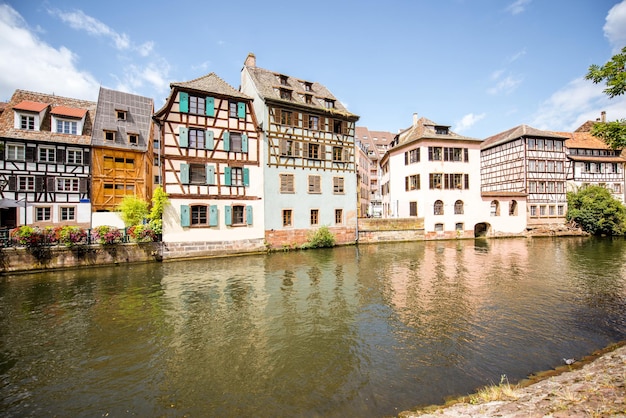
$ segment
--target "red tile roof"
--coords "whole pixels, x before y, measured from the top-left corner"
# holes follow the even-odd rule
[[[45,109],[48,105],[47,103],[38,102],[30,101],[21,101],[21,102],[14,106],[13,107],[14,109],[26,111],[36,112],[40,112]]]
[[[88,111],[85,109],[74,108],[63,106],[57,106],[52,109],[51,113],[55,115],[78,118],[83,118]]]

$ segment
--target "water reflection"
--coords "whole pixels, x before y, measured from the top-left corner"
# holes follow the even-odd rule
[[[626,246],[623,239],[601,240],[570,238],[429,242],[373,245],[233,258],[131,266],[8,277],[0,282],[0,411],[5,416],[81,416],[134,414],[141,416],[384,416],[421,404],[440,402],[447,396],[467,393],[506,374],[511,382],[560,363],[562,357],[578,357],[625,337],[626,279]]]

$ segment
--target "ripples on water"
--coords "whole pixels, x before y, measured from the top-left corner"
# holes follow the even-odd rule
[[[469,393],[481,385],[498,382],[505,373],[511,382],[560,364],[562,357],[580,357],[626,336],[625,241],[570,238],[428,242],[376,245],[243,257],[128,266],[6,277],[0,283],[0,412],[6,416],[127,416],[389,416],[419,404],[440,403],[445,397]]]

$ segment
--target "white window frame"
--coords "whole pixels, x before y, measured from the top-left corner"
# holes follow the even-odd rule
[[[25,161],[25,152],[26,146],[23,144],[15,144],[8,143],[6,146],[6,150],[5,157],[7,160],[18,161]]]
[[[66,163],[69,164],[79,165],[83,165],[84,158],[83,151],[82,149],[74,148],[68,148],[66,151]],[[72,158],[69,157],[72,156]],[[75,158],[78,157],[80,158]]]
[[[60,207],[59,216],[59,220],[62,222],[72,221],[76,221],[76,207],[74,206],[62,206]]]
[[[38,161],[41,162],[56,162],[56,148],[51,146],[40,146],[38,150]]]
[[[80,183],[79,178],[74,178],[60,177],[56,179],[56,192],[79,192],[80,187]]]
[[[35,176],[18,176],[17,179],[17,187],[19,191],[35,191]]]

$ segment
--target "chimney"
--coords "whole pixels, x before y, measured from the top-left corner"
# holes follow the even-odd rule
[[[413,126],[417,126],[418,122],[418,115],[419,114],[415,113],[413,115]]]
[[[601,114],[601,122],[604,123],[606,122],[606,111],[602,111]]]
[[[251,67],[255,68],[256,66],[256,58],[254,54],[253,53],[249,53],[244,63],[245,66],[247,67]]]

